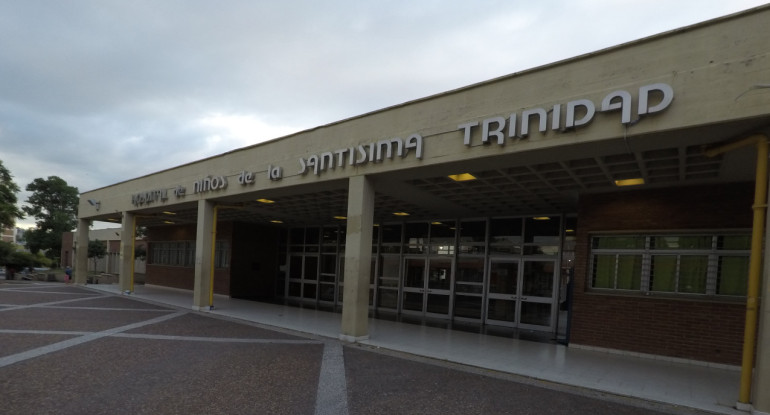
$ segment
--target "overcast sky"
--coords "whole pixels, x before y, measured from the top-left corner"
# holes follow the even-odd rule
[[[50,1],[4,0],[0,3],[0,158],[23,190],[35,178],[57,175],[82,192],[349,117],[623,43],[761,5],[763,1],[735,0],[543,0],[539,1],[395,0],[377,2],[362,0],[299,1],[287,0],[92,0]],[[21,227],[34,226],[33,218],[16,223]],[[30,195],[24,190],[18,196],[21,205]]]

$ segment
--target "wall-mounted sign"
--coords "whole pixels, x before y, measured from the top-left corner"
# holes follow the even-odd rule
[[[525,138],[529,136],[530,123],[536,120],[537,129],[541,133],[545,133],[549,125],[548,120],[550,112],[550,129],[555,131],[564,132],[580,126],[589,124],[594,118],[596,111],[596,105],[589,99],[580,99],[561,104],[557,104],[548,110],[544,108],[532,108],[524,110],[521,114],[513,113],[507,118],[500,116],[488,118],[481,121],[481,142],[485,144],[489,143],[491,139],[496,139],[498,144],[504,145],[507,138]],[[662,111],[668,107],[674,98],[674,91],[670,85],[661,83],[642,86],[639,90],[636,114],[640,117],[649,114]],[[610,93],[602,100],[599,111],[606,112],[621,110],[621,124],[631,124],[632,96],[628,91],[619,90]],[[480,125],[479,121],[458,124],[458,130],[463,131],[463,142],[467,147],[471,145],[472,130]],[[657,104],[651,105],[651,95],[657,99]],[[562,125],[561,109],[565,110],[564,124]]]
[[[227,178],[224,176],[208,176],[204,178],[197,180],[193,183],[193,193],[198,193],[217,190],[224,190],[227,186]]]
[[[255,180],[255,176],[253,172],[242,171],[238,176],[237,180],[239,184],[244,185],[253,184]]]
[[[362,144],[355,147],[346,148],[325,152],[305,158],[299,158],[300,168],[299,174],[303,175],[312,170],[314,174],[318,175],[328,169],[342,168],[346,165],[354,166],[361,165],[371,162],[380,162],[386,159],[392,159],[396,155],[400,157],[406,157],[410,149],[414,149],[415,157],[421,160],[423,151],[423,137],[418,134],[412,134],[405,140],[398,138],[387,139],[367,144]]]
[[[159,189],[137,193],[132,195],[132,204],[135,206],[139,206],[147,204],[150,204],[161,201],[166,201],[168,198],[168,193],[167,189]]]

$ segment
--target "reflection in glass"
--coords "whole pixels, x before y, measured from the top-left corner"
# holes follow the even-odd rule
[[[449,290],[451,287],[451,260],[447,259],[437,259],[433,258],[429,260],[430,265],[428,279],[428,289],[438,289]]]
[[[455,295],[454,312],[454,316],[461,317],[479,319],[481,318],[482,304],[482,296],[475,296]]]
[[[517,293],[518,271],[519,262],[492,262],[490,268],[489,281],[489,292],[496,294],[507,294],[514,295]]]
[[[411,258],[406,260],[406,266],[404,278],[404,287],[420,288],[424,287],[425,259],[413,259]]]
[[[552,307],[550,303],[541,303],[523,302],[521,306],[521,323],[526,324],[544,326],[550,326],[551,322],[551,311]]]
[[[321,301],[330,302],[334,302],[335,284],[326,284],[322,283],[320,284],[319,299]]]
[[[402,308],[403,310],[422,311],[423,301],[423,293],[407,292],[403,292],[403,301]]]
[[[383,288],[378,291],[379,295],[378,300],[378,307],[382,308],[393,309],[397,309],[398,294],[398,290],[386,289]]]
[[[428,294],[427,301],[427,307],[426,311],[430,313],[443,314],[449,314],[449,295],[433,294]]]
[[[295,279],[300,279],[302,275],[302,256],[292,256],[290,260],[290,278]]]
[[[316,284],[314,283],[305,283],[307,284],[303,284],[303,293],[302,297],[306,299],[315,299],[316,297]]]
[[[304,256],[305,260],[303,276],[304,280],[318,280],[318,257],[314,256]]]
[[[515,322],[515,310],[516,302],[511,300],[491,299],[488,300],[488,306],[487,315],[489,319],[512,322]]]
[[[554,280],[554,261],[545,262],[539,261],[526,261],[524,266],[523,285],[522,291],[524,296],[548,297],[549,298],[553,296]]]

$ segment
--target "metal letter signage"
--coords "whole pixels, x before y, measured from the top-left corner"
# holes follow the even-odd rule
[[[392,138],[366,144],[361,144],[356,147],[345,148],[326,152],[299,159],[300,167],[299,175],[304,175],[312,171],[316,176],[329,169],[342,168],[347,164],[351,166],[362,165],[369,162],[378,163],[388,159],[393,159],[394,155],[404,158],[413,148],[416,159],[422,159],[423,151],[423,137],[419,134],[412,134],[405,140],[398,138]],[[281,177],[274,178],[270,172],[271,180],[277,180]]]
[[[564,128],[561,127],[562,104],[555,104],[550,112],[543,108],[531,108],[523,110],[520,115],[513,112],[507,119],[501,116],[490,117],[481,121],[469,122],[458,125],[458,130],[463,131],[463,144],[471,147],[471,138],[473,130],[481,124],[481,143],[488,144],[493,141],[500,145],[505,145],[506,139],[519,138],[527,138],[530,134],[530,126],[534,123],[539,133],[546,133],[548,126],[548,120],[549,112],[551,117],[550,130],[562,132],[589,124],[593,119],[597,110],[593,101],[586,99],[580,99],[566,102]],[[663,83],[657,83],[639,87],[637,111],[638,117],[662,111],[670,105],[674,97],[674,91],[670,85]],[[621,111],[620,120],[622,124],[632,124],[632,96],[628,91],[618,90],[610,93],[602,100],[599,112]],[[658,100],[656,104],[651,104],[651,96]],[[517,127],[517,119],[521,120]]]
[[[193,193],[198,193],[216,190],[221,190],[227,188],[227,180],[225,176],[217,176],[213,177],[209,176],[202,179],[196,180],[193,185]]]
[[[156,190],[148,191],[137,193],[132,195],[132,205],[137,206],[148,204],[160,201],[166,201],[168,197],[168,193],[167,189],[160,189]]]

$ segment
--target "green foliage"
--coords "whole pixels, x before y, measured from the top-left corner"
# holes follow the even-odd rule
[[[103,258],[107,253],[106,243],[97,239],[95,240],[90,240],[88,244],[88,258]]]
[[[134,254],[134,258],[137,259],[145,259],[147,255],[146,246],[142,245],[135,245]]]
[[[0,229],[5,228],[13,228],[15,225],[15,220],[25,217],[22,212],[17,206],[17,198],[16,194],[21,190],[13,180],[13,177],[8,169],[3,164],[0,159]]]
[[[79,198],[78,188],[67,185],[66,181],[56,176],[50,176],[46,179],[37,178],[25,188],[33,194],[25,201],[30,205],[23,207],[24,212],[36,218],[36,228],[26,232],[27,248],[34,253],[44,250],[49,258],[56,258],[61,250],[62,233],[74,230],[77,223],[77,209]]]
[[[5,265],[8,261],[11,254],[16,251],[15,246],[8,242],[0,241],[0,266]]]
[[[51,260],[40,254],[33,254],[29,252],[17,250],[11,253],[6,259],[5,266],[19,270],[30,267],[50,267],[51,263]]]

